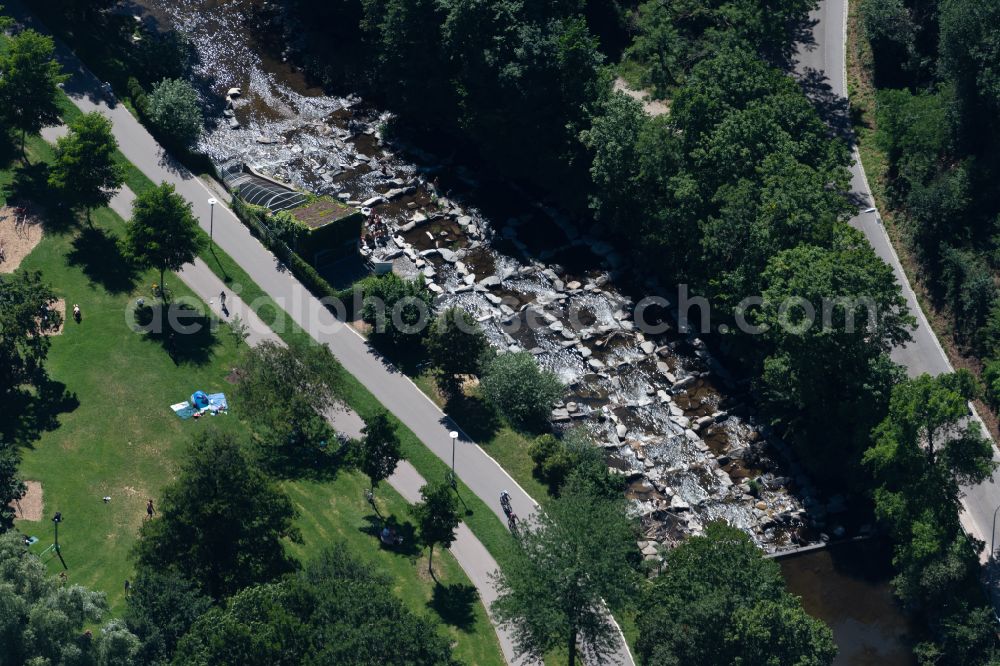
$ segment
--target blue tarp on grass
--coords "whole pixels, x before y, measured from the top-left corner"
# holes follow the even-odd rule
[[[188,401],[183,402],[171,405],[171,408],[177,416],[184,420],[204,414],[214,415],[217,413],[228,411],[228,403],[224,393],[206,394],[207,402],[207,406],[200,408],[196,408]]]

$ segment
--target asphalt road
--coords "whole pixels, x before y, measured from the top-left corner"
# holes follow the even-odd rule
[[[813,15],[812,41],[800,44],[795,70],[821,111],[836,128],[847,129],[847,111],[846,64],[845,60],[847,0],[823,0]],[[870,189],[861,163],[855,150],[855,161],[851,168],[852,180],[852,194],[857,198],[858,212],[849,223],[863,232],[877,254],[891,266],[912,313],[917,318],[917,327],[912,333],[912,341],[892,351],[891,358],[905,367],[910,377],[926,373],[933,375],[949,372],[953,369],[918,302],[874,205]],[[990,547],[994,512],[1000,504],[1000,487],[992,478],[977,486],[965,488],[963,524],[972,535],[986,542],[988,551]],[[994,459],[1000,461],[1000,453],[994,444]]]
[[[499,501],[501,491],[508,490],[514,513],[523,518],[531,517],[539,505],[481,448],[410,380],[370,347],[359,333],[339,320],[316,298],[251,234],[247,228],[221,200],[211,210],[207,200],[219,197],[206,184],[169,156],[143,126],[121,104],[109,108],[100,92],[100,82],[66,46],[57,42],[57,58],[71,78],[63,88],[83,112],[97,111],[112,120],[114,133],[122,153],[151,180],[173,184],[177,192],[192,204],[194,213],[203,229],[211,232],[215,243],[239,264],[256,284],[278,304],[280,311],[274,321],[264,321],[265,325],[280,334],[289,317],[319,343],[327,345],[339,362],[371,392],[380,403],[410,429],[439,458],[450,465],[454,454],[455,473],[497,516],[506,527],[506,519]],[[43,32],[48,32],[24,10],[19,1],[8,2],[8,13]],[[618,652],[606,662],[633,666],[634,662],[621,632]],[[231,284],[228,290],[237,296],[242,292],[239,284]],[[460,434],[453,450],[451,430]]]

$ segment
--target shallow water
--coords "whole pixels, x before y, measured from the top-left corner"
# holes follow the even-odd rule
[[[144,0],[157,16],[190,36],[199,53],[198,77],[211,82],[209,93],[221,98],[231,86],[243,89],[233,106],[241,128],[231,130],[225,122],[211,123],[200,146],[218,165],[237,158],[269,175],[303,189],[340,198],[357,205],[377,195],[406,191],[389,202],[372,204],[372,216],[388,233],[368,238],[373,258],[393,258],[397,273],[413,276],[421,271],[439,291],[438,307],[461,306],[479,320],[490,342],[499,349],[532,351],[541,366],[554,372],[568,387],[567,405],[558,409],[560,428],[577,423],[587,428],[608,452],[610,465],[629,477],[629,496],[649,538],[669,540],[700,530],[705,521],[722,518],[744,529],[768,550],[786,548],[803,520],[801,506],[782,483],[771,484],[752,498],[739,483],[761,475],[763,468],[729,460],[761,437],[753,418],[723,411],[742,398],[710,369],[706,353],[672,332],[646,338],[635,334],[631,319],[632,300],[613,285],[615,261],[608,247],[580,235],[559,213],[531,201],[506,184],[485,187],[465,168],[411,147],[381,142],[380,133],[388,114],[366,107],[358,97],[322,95],[286,64],[261,56],[250,35],[249,0]],[[500,200],[502,215],[491,218],[481,210]],[[712,422],[697,436],[693,422],[700,417]],[[457,251],[457,261],[448,261],[436,249]],[[500,283],[487,288],[477,283],[495,275]]]

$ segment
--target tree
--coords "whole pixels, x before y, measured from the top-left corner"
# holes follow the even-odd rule
[[[177,271],[186,263],[193,261],[204,242],[198,232],[198,223],[192,212],[192,205],[177,194],[173,185],[164,182],[159,185],[137,195],[133,205],[132,218],[127,229],[127,244],[133,257],[143,264],[159,271],[160,277],[159,287],[165,304],[167,296],[164,280],[166,270]]]
[[[478,374],[482,359],[489,348],[489,344],[483,331],[469,313],[457,306],[441,312],[431,327],[430,332],[425,343],[432,363],[439,372],[443,386],[451,395],[456,395],[459,389],[454,376],[462,374]]]
[[[22,498],[26,492],[27,488],[18,472],[19,457],[15,448],[9,445],[0,444],[0,534],[13,528],[15,513],[14,504]]]
[[[197,92],[185,79],[163,79],[154,85],[148,97],[148,111],[151,122],[167,141],[183,148],[191,147],[199,138],[202,130],[203,120]]]
[[[978,569],[978,548],[965,536],[958,519],[960,504],[960,485],[975,485],[990,476],[995,468],[991,443],[984,436],[978,423],[968,419],[968,401],[978,396],[979,386],[970,372],[961,370],[955,373],[933,377],[926,374],[900,383],[893,390],[887,418],[873,431],[874,445],[864,454],[864,463],[874,476],[877,486],[874,494],[876,516],[889,530],[895,543],[893,566],[899,571],[893,585],[904,603],[927,605],[936,609]]]
[[[115,162],[114,155],[118,144],[113,134],[111,121],[97,112],[81,115],[69,124],[69,133],[57,140],[54,161],[50,170],[49,184],[72,209],[83,208],[89,222],[91,209],[105,206],[124,182],[124,169]]]
[[[995,358],[987,361],[983,370],[982,377],[984,384],[984,396],[987,403],[995,410],[1000,408],[1000,359]]]
[[[892,385],[900,378],[900,370],[887,359],[889,350],[909,339],[908,329],[914,324],[890,267],[877,257],[860,232],[846,226],[838,227],[832,249],[803,245],[780,253],[771,259],[762,277],[764,302],[754,322],[766,328],[761,334],[771,350],[764,360],[759,386],[770,416],[786,428],[795,445],[809,448],[805,456],[818,475],[841,469],[841,479],[855,477],[843,464],[844,460],[855,466],[869,441],[870,430],[884,415]]]
[[[363,295],[361,314],[362,320],[373,327],[373,336],[378,340],[385,340],[394,346],[402,346],[420,341],[426,331],[432,299],[431,293],[426,289],[422,274],[415,280],[405,280],[392,273],[380,276],[373,276],[363,279],[360,283]]]
[[[96,666],[131,666],[136,663],[136,658],[140,650],[140,640],[130,632],[123,621],[118,618],[109,622],[101,628],[96,647]]]
[[[815,666],[831,663],[836,653],[830,628],[806,614],[797,598],[786,592],[779,567],[774,561],[766,559],[745,533],[722,522],[706,524],[704,535],[690,537],[668,553],[662,573],[643,593],[636,652],[641,664],[679,664],[696,663],[708,666],[738,664],[749,666],[757,664]]]
[[[165,488],[160,503],[160,518],[145,522],[134,551],[139,567],[154,571],[173,571],[195,582],[201,591],[216,600],[230,596],[249,585],[272,580],[293,569],[293,562],[284,551],[283,539],[300,540],[298,530],[291,525],[296,513],[290,500],[244,452],[240,442],[231,434],[210,430],[197,435],[184,455],[176,481]]]
[[[44,563],[25,547],[23,535],[12,531],[0,536],[0,643],[4,664],[81,664],[96,663],[100,666],[127,665],[137,639],[114,620],[102,627],[97,638],[93,639],[83,632],[86,627],[98,624],[108,612],[104,595],[78,585],[62,585],[55,577],[49,576]]]
[[[581,141],[591,153],[590,174],[592,183],[590,205],[598,219],[609,232],[626,237],[638,227],[645,199],[640,174],[642,157],[640,136],[650,122],[639,102],[620,92],[614,92],[605,99],[597,109],[592,119],[590,128],[581,133]]]
[[[364,436],[362,440],[356,444],[355,458],[361,471],[369,477],[373,493],[379,482],[388,478],[394,471],[402,456],[401,442],[385,411],[379,411],[367,420],[363,432]]]
[[[46,381],[45,361],[51,342],[48,334],[59,329],[62,323],[59,313],[50,307],[58,299],[50,287],[41,281],[41,273],[21,270],[13,274],[0,274],[0,365],[4,370],[0,375],[0,398],[4,398],[25,385],[38,387]]]
[[[236,409],[243,418],[254,427],[256,443],[260,449],[263,464],[277,471],[293,471],[305,464],[318,464],[327,457],[335,434],[325,415],[336,403],[335,389],[342,384],[342,370],[325,345],[296,345],[286,346],[266,341],[243,351],[240,367],[239,380],[236,386]]]
[[[178,642],[200,616],[210,609],[213,601],[200,591],[195,583],[173,570],[157,571],[141,567],[132,583],[124,618],[128,627],[139,639],[141,644],[137,661],[144,664],[167,663],[174,653]]]
[[[590,492],[613,499],[620,496],[623,484],[620,476],[609,474],[606,461],[602,451],[593,441],[584,428],[577,427],[566,430],[558,437],[548,433],[539,436],[530,444],[529,453],[534,464],[533,474],[541,481],[547,484],[549,493],[557,496],[568,481],[576,477],[578,481],[589,487]]]
[[[623,499],[612,501],[573,489],[568,489],[533,518],[521,524],[518,548],[507,566],[496,575],[498,598],[491,607],[499,622],[512,628],[517,652],[540,658],[551,649],[568,649],[570,666],[575,665],[577,645],[582,644],[599,661],[613,650],[618,638],[605,603],[615,607],[626,601],[634,588],[635,576],[629,564],[635,553],[635,533],[625,516]]]
[[[189,39],[184,33],[177,30],[147,31],[139,42],[133,45],[132,50],[136,74],[142,78],[142,83],[148,85],[166,79],[181,79],[190,74],[191,64],[195,56],[195,50]],[[198,123],[200,131],[200,118]]]
[[[426,484],[421,489],[422,501],[411,508],[417,523],[421,541],[429,548],[428,571],[433,576],[432,560],[434,545],[439,544],[447,550],[456,537],[455,532],[460,520],[456,498],[451,486],[444,483]]]
[[[497,411],[517,427],[524,428],[536,427],[545,421],[550,412],[553,403],[562,396],[564,387],[552,372],[542,370],[529,352],[504,353],[486,361],[480,385],[485,398]]]
[[[37,134],[43,127],[59,123],[60,112],[58,104],[60,93],[58,85],[69,78],[61,73],[61,68],[54,58],[54,44],[51,38],[28,29],[11,38],[5,51],[0,54],[0,116],[7,127],[21,131],[21,152],[23,158],[26,134]]]
[[[683,78],[685,73],[683,68],[685,43],[674,24],[675,18],[668,3],[652,0],[640,4],[636,16],[637,33],[625,56],[642,65],[640,82],[643,87],[651,88],[652,94],[657,100],[669,97],[671,91]]]
[[[200,618],[180,642],[174,663],[195,666],[240,666],[258,664],[322,666],[333,664],[360,666],[371,664],[411,664],[415,666],[455,666],[448,639],[441,635],[436,625],[405,607],[392,593],[392,582],[368,564],[352,558],[346,544],[335,544],[305,566],[303,571],[280,582],[248,588],[230,599],[224,607],[214,608]]]

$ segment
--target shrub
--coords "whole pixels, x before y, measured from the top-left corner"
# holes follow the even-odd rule
[[[543,434],[535,439],[529,447],[529,453],[535,465],[533,472],[536,477],[548,486],[550,493],[555,494],[568,476],[573,467],[575,460],[563,442],[551,434]]]
[[[534,428],[544,423],[554,402],[560,398],[564,387],[553,373],[541,369],[529,352],[505,353],[485,362],[481,386],[483,394],[488,402],[515,427],[523,429]]]
[[[193,145],[199,137],[202,129],[203,119],[197,93],[191,84],[182,79],[165,79],[156,84],[148,98],[149,119],[163,138],[177,146],[187,148]]]
[[[475,320],[463,309],[456,307],[441,312],[431,327],[426,344],[431,361],[440,374],[439,382],[444,390],[454,395],[458,388],[454,376],[462,374],[479,374],[482,357],[489,347],[485,335]]]
[[[363,296],[361,315],[362,320],[373,327],[373,336],[384,339],[397,346],[419,341],[426,331],[432,297],[426,288],[422,274],[415,280],[405,280],[389,272],[385,275],[368,277],[361,281]]]

